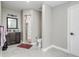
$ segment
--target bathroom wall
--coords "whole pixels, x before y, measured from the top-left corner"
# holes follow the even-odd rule
[[[42,47],[45,48],[46,48],[53,44],[52,41],[53,40],[52,37],[53,37],[52,33],[53,29],[52,30],[53,27],[52,22],[53,24],[52,19],[52,7],[49,6],[44,4],[42,7]]]
[[[1,0],[0,2],[0,26],[1,24]]]
[[[68,45],[67,36],[67,16],[68,14],[67,13],[68,7],[73,6],[71,5],[79,4],[79,2],[74,2],[76,1],[72,2],[69,2],[65,4],[57,6],[53,8],[52,9],[52,23],[53,21],[52,25],[54,25],[50,27],[54,28],[52,30],[52,36],[53,36],[52,40],[52,44],[62,48],[67,49],[67,43]]]
[[[77,2],[73,1],[75,2],[70,2],[63,4],[53,7],[51,7],[45,4],[42,6],[42,47],[44,48],[48,47],[52,45],[55,45],[62,48],[67,49],[67,43],[68,45],[67,38],[67,14],[68,16],[67,12],[68,8],[73,5],[78,4],[79,4],[79,2]]]
[[[32,20],[31,23],[32,27],[31,25],[32,35],[31,33],[32,37],[32,42],[36,42],[37,38],[40,38],[41,33],[40,35],[41,31],[40,32],[41,29],[40,28],[41,24],[40,26],[41,22],[41,12],[35,10],[31,10],[31,16],[32,14],[31,19]]]
[[[16,15],[17,17],[15,18],[18,18],[18,29],[16,29],[14,30],[18,31],[16,30],[21,31],[21,15],[20,11],[16,10],[14,10],[2,7],[2,25],[6,26],[4,27],[7,28],[7,19],[6,19],[8,16],[8,14]],[[11,30],[13,30],[12,28]]]

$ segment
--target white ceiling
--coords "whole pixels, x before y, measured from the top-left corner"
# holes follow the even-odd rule
[[[30,9],[41,10],[42,6],[42,4],[47,4],[53,7],[57,6],[61,4],[67,3],[69,1],[30,1],[29,3],[25,1],[2,1],[2,6],[8,8],[18,10],[26,9]]]

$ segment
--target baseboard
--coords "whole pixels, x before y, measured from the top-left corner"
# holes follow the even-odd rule
[[[54,48],[64,51],[69,53],[70,52],[66,49],[59,47],[55,45],[50,45],[49,47],[41,49],[44,51],[46,51],[52,48]]]
[[[42,51],[46,52],[47,51],[52,48],[52,45],[50,45],[50,46],[46,48],[42,48]]]
[[[67,49],[62,48],[55,45],[51,45],[48,47],[43,49],[43,51],[47,51],[52,48],[55,48],[65,52],[70,53]]]
[[[65,52],[69,52],[68,53],[70,52],[66,49],[59,47],[55,45],[50,45],[49,47],[41,49],[44,51],[47,51],[52,48],[55,48],[61,50]]]
[[[55,45],[52,45],[52,48],[55,48],[59,50],[63,51],[67,53],[71,53],[66,49],[62,48]]]
[[[55,45],[50,45],[49,47],[45,48],[44,48],[41,50],[45,52],[52,48],[55,48],[62,51],[73,55],[75,56],[77,55],[75,55],[66,49],[59,47]]]

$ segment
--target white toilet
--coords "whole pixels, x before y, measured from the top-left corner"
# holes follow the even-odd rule
[[[42,39],[36,39],[36,42],[34,42],[30,43],[34,46],[37,46],[38,48],[42,48]]]
[[[42,39],[37,39],[37,46],[40,48],[42,48]]]

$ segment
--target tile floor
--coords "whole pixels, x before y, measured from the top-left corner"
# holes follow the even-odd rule
[[[54,48],[50,49],[46,52],[43,51],[35,46],[31,47],[33,48],[27,49],[17,47],[17,45],[11,45],[11,47],[10,45],[6,51],[1,51],[1,48],[0,51],[0,56],[5,57],[75,57],[75,56],[64,52],[56,49]]]

